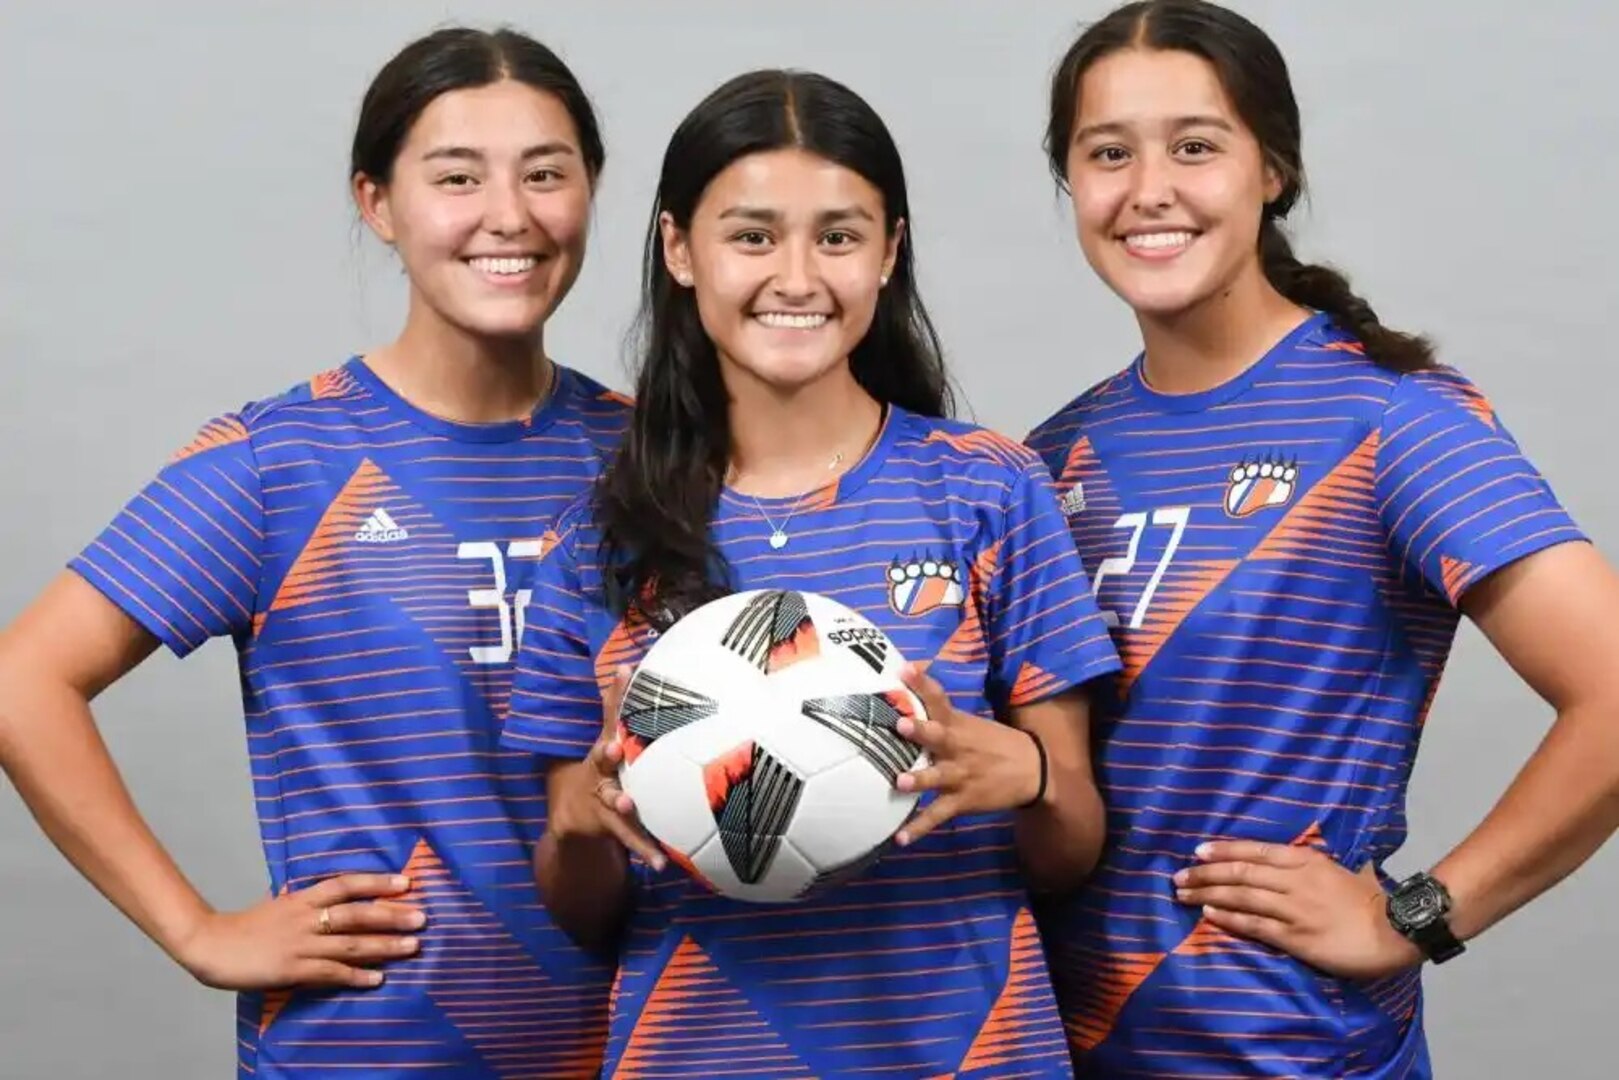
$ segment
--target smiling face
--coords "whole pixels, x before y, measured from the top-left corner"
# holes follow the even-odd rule
[[[1283,184],[1251,131],[1242,123],[1210,62],[1187,52],[1131,48],[1112,53],[1095,62],[1080,80],[1074,138],[1068,149],[1067,174],[1081,247],[1096,273],[1139,314],[1170,319],[1226,292],[1247,276],[1262,277],[1257,243],[1265,205],[1279,196]]]
[[[423,110],[401,146],[386,184],[364,176],[354,179],[355,198],[370,227],[397,251],[411,282],[412,319],[432,318],[471,336],[498,338],[528,337],[536,332],[572,286],[584,259],[592,187],[572,118],[559,98],[516,81],[505,80],[487,86],[445,92]]]
[[[903,223],[888,231],[881,192],[858,173],[802,150],[788,149],[750,154],[731,163],[708,184],[683,231],[666,212],[660,220],[667,269],[679,284],[693,289],[702,326],[716,347],[727,382],[748,378],[782,391],[800,388],[843,367],[872,324],[879,293],[893,267]]]

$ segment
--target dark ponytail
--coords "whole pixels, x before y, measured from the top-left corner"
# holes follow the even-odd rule
[[[1383,367],[1404,373],[1434,366],[1433,350],[1426,338],[1382,326],[1370,304],[1354,293],[1346,277],[1330,267],[1302,263],[1295,255],[1281,225],[1304,191],[1301,120],[1285,59],[1270,37],[1243,16],[1205,0],[1141,0],[1123,5],[1086,29],[1067,51],[1053,75],[1045,147],[1049,167],[1060,185],[1067,185],[1067,160],[1078,110],[1078,91],[1085,72],[1102,57],[1129,48],[1183,51],[1201,57],[1212,65],[1244,124],[1253,132],[1268,162],[1284,182],[1281,196],[1266,206],[1258,243],[1264,273],[1274,288],[1296,304],[1328,313],[1341,328],[1359,339],[1369,358]]]
[[[872,326],[850,355],[851,375],[877,401],[928,416],[950,415],[953,404],[939,342],[917,290],[912,253],[915,234],[899,150],[877,113],[852,90],[823,76],[798,71],[764,70],[740,75],[715,90],[678,125],[666,150],[643,253],[640,358],[634,414],[624,441],[597,484],[595,508],[602,531],[601,558],[609,608],[663,627],[701,603],[729,590],[728,569],[709,532],[731,452],[728,397],[714,344],[703,328],[692,291],[675,283],[666,266],[659,216],[666,211],[681,230],[689,229],[697,204],[714,177],[743,156],[795,147],[854,171],[883,194],[885,235],[889,237],[903,218],[906,226],[888,282],[879,294]]]

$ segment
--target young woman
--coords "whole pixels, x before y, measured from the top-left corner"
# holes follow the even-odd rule
[[[525,598],[547,526],[593,478],[628,416],[622,399],[545,355],[543,327],[578,275],[603,148],[591,106],[570,70],[546,47],[516,33],[445,29],[407,46],[378,73],[363,102],[352,149],[352,193],[368,226],[397,252],[411,283],[407,324],[394,342],[209,424],[0,638],[0,760],[49,836],[100,891],[203,983],[239,990],[240,1074],[258,1077],[406,1077],[437,1069],[462,1077],[592,1075],[601,1059],[610,964],[576,950],[535,902],[528,852],[541,827],[545,798],[527,757],[497,749]],[[88,702],[163,644],[181,656],[223,634],[238,646],[255,793],[274,897],[242,912],[216,912],[188,883],[138,816],[94,726]]]
[[[1138,315],[1144,353],[1041,425],[1029,439],[1057,475],[1072,529],[1125,662],[1103,736],[1099,770],[1110,818],[1101,867],[1085,888],[1040,913],[1076,1062],[1089,1076],[1427,1076],[1418,966],[1451,957],[1469,940],[1582,864],[1619,823],[1619,625],[1619,585],[1471,382],[1436,362],[1424,340],[1387,328],[1336,272],[1295,259],[1281,225],[1303,189],[1299,114],[1282,56],[1262,31],[1229,10],[1195,0],[1166,0],[1120,7],[1077,39],[1053,77],[1048,144],[1051,169],[1071,192],[1081,248],[1097,273]],[[1435,867],[1395,882],[1382,868],[1405,840],[1404,789],[1460,614],[1466,614],[1559,716],[1548,738],[1486,821]]]
[[[846,87],[812,74],[762,70],[733,79],[710,95],[676,129],[664,158],[644,269],[646,344],[630,432],[594,497],[565,513],[535,588],[507,730],[508,743],[545,754],[553,815],[536,854],[539,885],[560,924],[583,940],[613,942],[622,956],[605,1073],[610,1076],[1069,1075],[1066,1052],[1031,920],[1026,882],[1072,883],[1094,862],[1102,815],[1088,768],[1086,682],[1119,666],[1056,508],[1049,477],[1031,451],[981,429],[950,421],[944,367],[914,282],[907,194],[898,150],[878,116]],[[899,731],[932,751],[935,764],[895,781],[932,797],[875,867],[824,895],[780,908],[717,897],[666,860],[634,823],[632,805],[613,779],[623,750],[603,731],[615,678],[670,621],[721,591],[758,587],[824,593],[866,614],[929,674],[911,673],[929,718]],[[897,566],[938,583],[915,597],[893,580]]]

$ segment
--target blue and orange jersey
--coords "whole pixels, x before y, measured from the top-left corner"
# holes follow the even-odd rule
[[[1014,848],[1011,812],[960,817],[908,848],[889,851],[859,876],[812,898],[785,905],[750,904],[717,896],[675,866],[658,875],[637,863],[637,895],[622,945],[606,1071],[608,1077],[959,1077],[1070,1076],[1066,1047]],[[909,661],[925,662],[959,709],[984,716],[1040,701],[1120,668],[1057,508],[1049,474],[1032,452],[1005,437],[955,421],[930,419],[894,408],[869,454],[835,483],[802,499],[758,500],[723,491],[711,527],[736,589],[790,589],[827,596],[867,616]],[[603,726],[599,688],[649,646],[646,625],[610,614],[603,597],[599,530],[584,505],[564,515],[558,543],[540,569],[520,659],[505,741],[555,760],[585,756]],[[768,543],[776,523],[791,537],[779,551]]]
[[[237,1011],[240,1077],[573,1077],[593,1074],[603,1050],[611,964],[585,955],[548,921],[533,884],[529,850],[543,826],[546,805],[529,756],[499,747],[526,602],[548,531],[559,512],[592,482],[626,424],[627,402],[581,374],[561,367],[555,391],[530,417],[508,423],[466,426],[429,415],[398,397],[358,357],[285,393],[210,422],[70,565],[179,656],[228,634],[238,650],[252,780],[272,892],[282,894],[346,872],[406,873],[414,884],[403,901],[420,907],[427,919],[418,956],[388,965],[378,990],[242,994]]]
[[[1271,950],[1226,936],[1174,898],[1171,873],[1194,863],[1194,848],[1205,839],[1246,839],[1315,846],[1350,869],[1381,868],[1406,837],[1405,793],[1420,738],[1469,588],[1513,561],[1581,535],[1476,387],[1450,367],[1399,375],[1374,365],[1357,342],[1320,313],[1307,319],[1240,377],[1204,393],[1164,396],[1145,383],[1140,362],[1091,389],[1036,429],[1028,439],[1055,474],[1065,514],[1125,662],[1100,731],[1099,777],[1110,818],[1104,861],[1086,889],[1043,905],[1038,917],[1080,1071],[1109,1076],[1425,1076],[1428,1069],[1416,972],[1370,983],[1333,979]]]

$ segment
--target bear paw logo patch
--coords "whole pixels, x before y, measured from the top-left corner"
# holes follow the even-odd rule
[[[895,560],[887,570],[889,602],[893,610],[902,616],[920,616],[942,607],[960,607],[964,604],[965,595],[960,573],[954,563],[936,559],[930,554],[920,558],[913,557],[905,561]]]
[[[1224,506],[1229,516],[1241,518],[1266,509],[1283,506],[1291,500],[1296,490],[1297,482],[1296,460],[1285,462],[1277,455],[1268,455],[1252,460],[1246,459],[1230,472]]]

